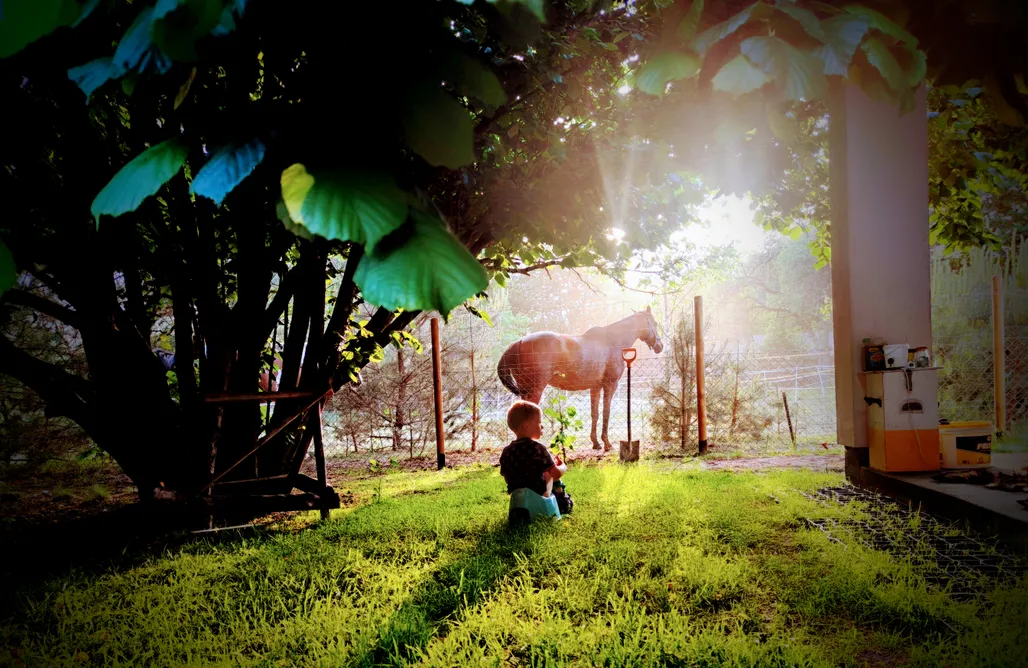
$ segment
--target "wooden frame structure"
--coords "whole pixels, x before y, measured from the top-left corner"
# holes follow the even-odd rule
[[[213,512],[253,512],[259,514],[282,511],[320,510],[321,519],[327,519],[331,509],[340,507],[339,496],[328,483],[322,430],[323,426],[322,413],[325,401],[333,392],[329,389],[321,393],[308,391],[263,392],[255,393],[221,393],[205,395],[202,400],[205,404],[216,405],[231,403],[272,403],[284,400],[309,400],[304,404],[304,408],[266,433],[251,449],[214,475],[198,491]],[[290,457],[290,467],[287,473],[250,479],[224,481],[225,476],[270,443],[277,435],[304,415],[311,433],[311,439],[303,439]],[[313,442],[317,475],[316,479],[299,472]],[[301,494],[292,494],[293,490],[299,490]]]

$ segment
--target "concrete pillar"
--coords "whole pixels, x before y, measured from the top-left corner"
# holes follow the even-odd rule
[[[830,105],[830,165],[833,304],[838,442],[851,448],[868,447],[861,358],[863,337],[880,337],[889,343],[908,343],[912,346],[931,346],[931,325],[926,92],[920,89],[915,110],[901,117],[897,106],[872,100],[854,85],[845,84],[834,91]]]

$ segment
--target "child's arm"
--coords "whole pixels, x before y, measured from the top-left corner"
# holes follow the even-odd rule
[[[546,483],[546,487],[543,496],[545,499],[551,496],[554,479],[548,471],[543,473],[543,477]]]

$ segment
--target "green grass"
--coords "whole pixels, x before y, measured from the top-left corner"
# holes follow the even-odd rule
[[[994,452],[1009,453],[1028,453],[1028,425],[1015,425],[1005,433],[1003,438],[999,439],[994,439],[993,448]]]
[[[349,491],[358,502],[317,526],[309,514],[250,539],[194,543],[134,567],[88,576],[66,576],[24,596],[20,609],[0,624],[1,665],[144,665],[365,666],[416,663],[437,666],[518,665],[697,666],[736,665],[857,665],[873,661],[919,665],[1025,665],[1028,581],[997,589],[986,604],[956,603],[940,592],[930,593],[910,563],[850,543],[846,548],[807,528],[801,518],[860,513],[859,508],[820,508],[799,492],[842,482],[840,475],[804,472],[737,474],[695,470],[665,472],[647,463],[627,467],[610,464],[573,467],[565,480],[577,503],[574,515],[512,533],[505,528],[506,498],[496,469],[484,467],[417,474],[392,474],[354,484]]]

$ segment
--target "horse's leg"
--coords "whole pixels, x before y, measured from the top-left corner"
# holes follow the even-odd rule
[[[601,448],[597,435],[597,424],[599,416],[599,405],[601,388],[598,386],[590,389],[591,397],[591,440],[593,449],[597,450]]]
[[[602,438],[604,445],[604,451],[611,451],[611,444],[608,437],[608,432],[610,413],[610,408],[613,395],[616,388],[616,384],[612,386],[606,384],[603,388],[603,415]]]

